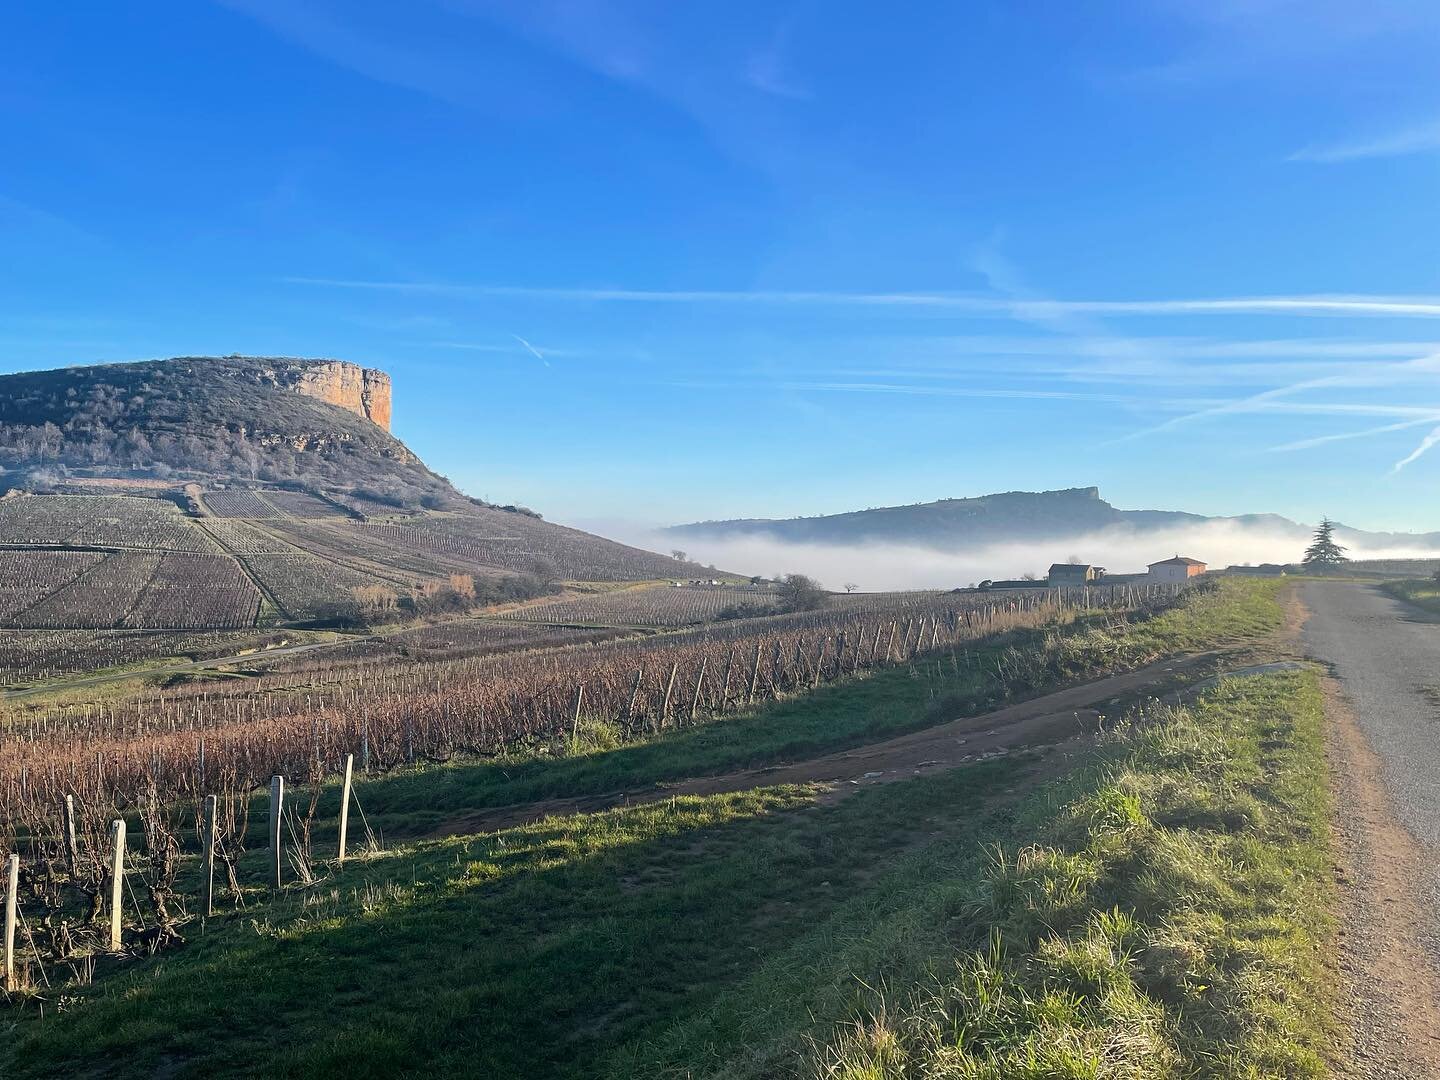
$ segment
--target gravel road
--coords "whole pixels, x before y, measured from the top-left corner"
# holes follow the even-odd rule
[[[1341,1075],[1372,1078],[1440,1078],[1440,619],[1398,601],[1369,584],[1309,581],[1301,586],[1301,599],[1310,613],[1301,634],[1306,652],[1329,667],[1338,685],[1332,685],[1330,746],[1337,793],[1338,877],[1343,908],[1340,962],[1351,1043]]]

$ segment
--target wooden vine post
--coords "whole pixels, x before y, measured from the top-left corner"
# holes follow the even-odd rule
[[[584,693],[584,682],[577,684],[573,712],[571,730],[571,753],[574,754],[578,748],[578,736]]]
[[[734,657],[734,650],[732,646],[727,653],[726,661],[719,698],[718,711],[723,714],[727,707],[731,670]]]
[[[78,874],[79,868],[78,848],[76,836],[76,823],[73,795],[67,794],[64,799],[63,806],[63,834],[67,863],[67,867],[72,879]]]
[[[124,886],[126,827],[123,819],[115,819],[112,823],[112,851],[109,948],[111,952],[120,952],[122,945],[123,888]]]
[[[18,989],[15,968],[15,946],[18,905],[19,855],[12,853],[8,858],[4,929],[4,986],[7,991],[14,991]]]
[[[757,640],[746,702],[747,704],[753,704],[758,686],[761,652],[761,643]]]
[[[283,853],[281,832],[284,789],[284,781],[282,776],[274,775],[271,782],[269,816],[269,837],[272,866],[272,889],[281,889]]]
[[[708,661],[708,657],[703,656],[699,669],[689,709],[689,718],[692,723],[696,721]]]
[[[346,857],[349,812],[353,783],[354,754],[347,754],[345,760],[342,784],[342,798],[339,819],[339,830],[337,856],[337,865],[342,866]]]
[[[657,728],[663,730],[666,721],[669,717],[674,686],[678,670],[678,662],[672,662],[671,668],[667,682]]]
[[[643,668],[637,668],[627,710],[627,723],[633,728],[635,721],[637,703],[642,685],[643,673]]]
[[[202,916],[207,918],[213,915],[214,879],[214,869],[217,835],[217,819],[218,801],[216,796],[212,795],[205,799],[202,827],[202,846],[203,856],[202,879]]]

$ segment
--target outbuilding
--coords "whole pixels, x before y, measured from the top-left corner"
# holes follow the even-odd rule
[[[1148,577],[1151,583],[1161,584],[1183,582],[1206,572],[1207,564],[1198,560],[1177,555],[1172,558],[1148,565]]]
[[[1047,575],[1049,585],[1056,587],[1076,587],[1088,585],[1098,580],[1105,572],[1104,568],[1087,564],[1052,564]]]

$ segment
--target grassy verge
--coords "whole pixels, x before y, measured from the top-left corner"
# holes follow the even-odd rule
[[[1319,685],[1313,674],[1285,674],[1228,681],[1193,707],[1121,734],[1092,786],[1035,829],[1033,843],[999,848],[979,884],[931,901],[935,916],[958,915],[957,943],[942,962],[900,976],[901,989],[873,995],[857,1018],[816,1044],[804,1071],[819,1076],[874,1080],[942,1075],[965,1078],[1222,1077],[1322,1076],[1331,993],[1325,956],[1332,931],[1327,789]]]
[[[1440,583],[1433,579],[1408,579],[1404,580],[1385,582],[1381,587],[1395,597],[1440,615]]]

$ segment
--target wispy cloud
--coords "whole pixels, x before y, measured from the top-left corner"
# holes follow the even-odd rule
[[[1270,447],[1269,452],[1291,452],[1309,449],[1336,442],[1367,438],[1411,428],[1440,421],[1440,411],[1432,414],[1391,424],[1355,431],[1339,433],[1303,439]]]
[[[578,302],[691,303],[938,308],[967,313],[1037,321],[1072,314],[1133,315],[1215,315],[1376,316],[1440,318],[1440,296],[1315,295],[1139,300],[1029,300],[952,293],[840,292],[773,290],[655,290],[624,288],[550,287],[499,285],[475,285],[418,281],[385,281],[286,276],[281,281],[306,286],[459,297],[495,297]]]
[[[1303,148],[1290,155],[1289,160],[1320,163],[1339,163],[1362,159],[1394,157],[1440,151],[1440,120],[1433,121],[1364,138]]]
[[[547,368],[551,366],[549,362],[539,349],[534,346],[524,338],[516,334],[511,334],[512,337]]]
[[[1426,435],[1419,445],[1408,455],[1395,463],[1391,470],[1392,474],[1397,473],[1418,459],[1440,442],[1440,427],[1436,427]]]
[[[1083,401],[1118,404],[1150,404],[1149,400],[1130,395],[1106,394],[1078,391],[1042,390],[1020,387],[958,387],[902,383],[862,382],[845,382],[829,380],[670,380],[656,385],[685,389],[706,390],[779,390],[797,392],[825,392],[947,398]],[[1198,403],[1190,400],[1185,407],[1193,407]]]
[[[480,342],[445,340],[412,342],[408,347],[421,348],[432,348],[503,355],[517,355],[527,353],[549,365],[548,360],[552,357],[574,357],[586,355],[581,350],[546,346],[538,347],[518,335],[510,334],[515,343]]]
[[[1353,368],[1346,372],[1298,381],[1226,403],[1172,418],[1121,437],[1114,442],[1124,442],[1161,433],[1192,422],[1240,412],[1275,411],[1296,411],[1291,407],[1301,403],[1286,403],[1279,400],[1306,391],[1331,388],[1349,388],[1386,385],[1418,372],[1433,372],[1440,367],[1440,353],[1397,363],[1372,364],[1362,368]],[[1326,408],[1348,410],[1355,408],[1352,403],[1326,404]],[[1408,406],[1362,406],[1366,408],[1412,409]],[[1378,415],[1406,415],[1406,413],[1387,412]]]

